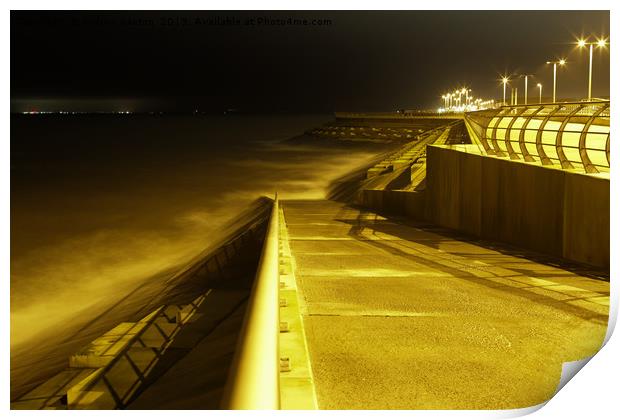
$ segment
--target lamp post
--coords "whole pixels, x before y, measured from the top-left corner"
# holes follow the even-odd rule
[[[552,102],[555,103],[556,101],[557,78],[557,65],[563,66],[567,63],[565,59],[561,59],[557,61],[547,61],[547,64],[553,64],[553,89]]]
[[[528,103],[528,79],[530,76],[534,76],[531,74],[522,74],[519,76],[524,78],[524,105],[527,105]],[[518,103],[514,104],[517,105]]]
[[[506,103],[506,87],[509,80],[507,77],[503,77],[502,79],[503,89],[503,104],[505,107]]]
[[[514,90],[515,90],[515,94],[514,105],[518,105],[518,87],[515,87]]]
[[[528,75],[526,75],[524,76],[525,80],[524,95],[524,105],[527,105],[528,101]]]
[[[588,89],[588,101],[591,101],[592,96],[591,91],[592,93],[592,78],[593,56],[593,49],[596,45],[597,48],[603,48],[607,45],[607,41],[603,38],[604,39],[599,39],[596,43],[590,42],[585,41],[587,40],[582,39],[578,40],[577,44],[579,48],[584,48],[587,44],[589,47],[589,68]]]
[[[537,86],[539,89],[539,104],[543,103],[542,102],[542,84],[540,83],[538,83]]]

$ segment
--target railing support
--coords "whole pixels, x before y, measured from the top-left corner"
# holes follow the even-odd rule
[[[471,138],[482,143],[486,154],[501,157],[506,154],[499,148],[500,141],[504,141],[510,159],[522,159],[527,162],[535,162],[539,159],[541,165],[554,165],[557,161],[563,169],[581,171],[581,165],[585,173],[608,172],[610,163],[609,108],[610,104],[608,100],[599,100],[585,104],[580,102],[549,103],[533,105],[504,106],[500,108],[465,113],[465,121]],[[521,157],[512,145],[512,134],[516,129],[519,133],[518,141]],[[509,119],[503,138],[497,134],[503,118]],[[526,135],[535,135],[535,141],[526,141]],[[519,128],[515,128],[517,118],[524,122]],[[587,138],[595,138],[594,144],[587,144]],[[575,135],[579,136],[578,145],[574,145]],[[554,154],[546,155],[550,148],[554,148]],[[592,163],[590,154],[596,157],[596,164]],[[574,152],[577,148],[579,155],[578,160]],[[590,128],[596,123],[595,129],[590,133]],[[530,145],[534,146],[536,150],[529,150]],[[555,123],[548,129],[551,120]],[[547,141],[553,136],[553,142]],[[557,155],[557,159],[549,156]]]
[[[590,127],[599,115],[605,110],[609,108],[609,103],[602,106],[590,116],[583,129],[579,139],[579,152],[582,162],[584,169],[587,173],[599,173],[598,169],[591,163],[586,146],[586,141],[588,132]],[[606,140],[606,153],[609,148],[609,144]],[[609,164],[609,157],[607,159]]]
[[[239,336],[237,347],[228,378],[222,402],[222,409],[268,409],[275,410],[280,408],[279,363],[279,282],[278,213],[279,203],[276,193],[254,284],[250,295],[242,329]]]

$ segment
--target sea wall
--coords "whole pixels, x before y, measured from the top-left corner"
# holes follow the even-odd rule
[[[610,182],[608,176],[577,173],[540,165],[481,155],[478,148],[472,145],[445,146],[428,145],[426,155],[426,188],[420,191],[409,191],[366,189],[359,191],[357,204],[390,214],[403,216],[463,232],[479,238],[494,240],[605,269],[609,269],[610,251]]]
[[[496,240],[603,268],[609,268],[609,226],[610,209],[608,177],[571,172],[554,168],[482,155],[463,147],[428,146],[427,151],[427,166],[425,219],[438,225],[469,233],[482,238]]]

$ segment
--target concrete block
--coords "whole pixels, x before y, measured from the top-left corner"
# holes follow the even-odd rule
[[[137,323],[126,323],[120,324],[111,330],[96,339],[81,350],[73,355],[69,359],[69,366],[75,368],[97,368],[105,366],[120,352],[124,350],[129,344],[143,329],[144,325]]]
[[[103,368],[99,368],[88,375],[72,388],[67,391],[67,409],[90,409],[94,408],[111,409],[115,408],[115,403],[114,399],[103,383],[94,389],[93,388],[103,372]]]
[[[33,410],[53,408],[54,409],[66,407],[66,395],[69,390],[91,374],[97,369],[67,369],[62,371],[20,398],[20,399],[11,403],[11,409],[28,409]]]

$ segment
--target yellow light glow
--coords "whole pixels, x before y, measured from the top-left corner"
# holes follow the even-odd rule
[[[565,65],[566,61],[565,59],[561,59],[560,61],[559,59],[559,64],[561,65]]]
[[[586,43],[587,42],[583,39],[579,39],[581,40],[578,40],[578,46],[581,47],[585,47]]]
[[[508,84],[508,79],[507,77],[503,77],[502,79],[502,83],[506,84],[507,82]]]
[[[541,88],[543,86],[541,85],[543,84],[539,83],[538,82],[537,87]]]
[[[599,39],[597,43],[598,47],[605,47],[606,45],[606,39]]]

